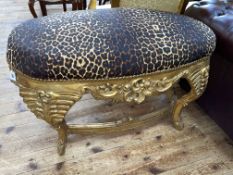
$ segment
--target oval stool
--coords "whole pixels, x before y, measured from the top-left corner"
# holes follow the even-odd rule
[[[215,35],[206,25],[191,18],[171,13],[151,10],[135,9],[106,9],[99,10],[65,13],[25,22],[14,29],[10,35],[8,42],[7,60],[14,76],[12,81],[19,87],[20,93],[28,107],[35,115],[52,125],[58,132],[58,151],[61,156],[64,152],[68,133],[102,133],[133,128],[149,121],[151,119],[138,120],[131,118],[114,122],[82,125],[68,125],[65,120],[65,116],[70,108],[86,93],[90,93],[97,99],[112,100],[116,102],[129,102],[142,103],[146,97],[168,92],[181,78],[185,78],[191,86],[191,91],[174,102],[172,113],[173,125],[178,129],[182,129],[183,125],[180,115],[182,108],[202,95],[207,84],[209,68],[209,58],[215,48]]]

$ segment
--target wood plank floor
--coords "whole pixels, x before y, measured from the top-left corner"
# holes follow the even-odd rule
[[[211,174],[220,175],[233,175],[233,144],[223,132],[202,110],[198,105],[194,103],[187,107],[182,114],[184,118],[185,128],[183,131],[177,131],[171,126],[171,122],[169,116],[159,117],[151,127],[119,134],[109,135],[87,136],[75,135],[69,136],[66,154],[61,157],[57,155],[56,148],[57,133],[50,126],[41,120],[36,119],[34,115],[26,108],[18,94],[18,90],[9,80],[8,75],[9,73],[5,57],[7,38],[12,28],[24,21],[32,18],[28,10],[26,0],[1,0],[0,3],[0,111],[0,175],[28,174],[49,175],[90,175],[108,175],[112,174],[116,175],[120,174],[133,175],[203,175]],[[108,102],[100,101],[95,101],[90,95],[86,95],[80,102],[75,105],[69,113],[69,119],[72,123],[79,116],[78,121],[82,122],[89,121],[99,121],[106,119],[127,116],[138,116],[150,113],[163,105],[167,105],[167,99],[163,96],[156,98],[152,98],[141,105],[112,104]],[[49,8],[48,12],[50,15],[58,11],[57,8],[62,9],[61,7],[54,6]]]

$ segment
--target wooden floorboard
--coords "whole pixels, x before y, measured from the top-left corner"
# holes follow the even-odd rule
[[[57,133],[47,124],[41,120],[38,120],[26,107],[19,96],[17,87],[9,81],[9,73],[8,66],[6,62],[6,52],[7,38],[13,28],[24,21],[32,18],[31,14],[29,13],[26,0],[0,0],[0,11],[0,175],[30,174],[47,175],[90,175],[108,175],[112,174],[116,175],[120,174],[131,175],[154,175],[158,174],[165,175],[233,175],[233,143],[217,125],[209,117],[197,104],[193,103],[184,110],[182,114],[184,118],[185,128],[183,131],[177,131],[171,126],[170,116],[161,116],[156,119],[152,126],[117,134],[95,135],[86,136],[76,135],[69,136],[66,154],[63,156],[58,156],[56,150]],[[68,121],[74,123],[93,122],[114,119],[126,116],[139,116],[150,113],[163,106],[168,104],[167,99],[163,96],[147,100],[144,104],[138,105],[113,104],[109,102],[101,101],[95,101],[90,95],[86,95],[71,110],[68,115]],[[50,6],[48,12],[51,16],[55,13],[61,12],[61,6]],[[39,7],[37,3],[36,9],[40,16]]]

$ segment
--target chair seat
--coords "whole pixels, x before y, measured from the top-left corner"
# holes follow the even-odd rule
[[[9,63],[13,69],[21,72],[33,78],[52,80],[89,79],[105,79],[139,75],[179,68],[181,66],[192,63],[204,57],[210,56],[215,48],[215,35],[207,26],[200,22],[191,18],[171,13],[151,10],[139,9],[103,9],[103,10],[72,12],[64,14],[60,14],[35,20],[30,20],[15,28],[9,37],[7,58]]]

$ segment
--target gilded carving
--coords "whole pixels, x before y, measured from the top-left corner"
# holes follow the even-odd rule
[[[123,88],[124,96],[126,102],[134,102],[139,104],[143,102],[147,96],[151,96],[152,95],[154,90],[153,88],[152,81],[149,79],[135,79],[137,80],[133,80],[130,84],[126,84]]]
[[[198,97],[201,96],[205,89],[208,82],[209,72],[209,66],[207,66],[201,69],[202,70],[197,70],[193,72],[193,73],[189,75],[189,78],[191,81]]]
[[[60,94],[49,91],[41,90],[35,90],[31,88],[27,88],[22,85],[23,84],[17,83],[20,88],[20,94],[23,98],[24,102],[26,103],[28,107],[37,117],[46,121],[54,126],[58,125],[56,124],[63,121],[66,114],[71,107],[75,102],[81,98],[82,97],[76,94]]]
[[[209,62],[209,58],[204,58],[189,65],[172,70],[139,76],[120,78],[116,79],[73,81],[50,81],[33,79],[19,72],[16,72],[16,85],[18,85],[20,89],[20,93],[28,107],[37,117],[46,121],[54,127],[58,132],[58,152],[60,155],[64,154],[66,142],[67,133],[103,133],[113,131],[119,131],[140,126],[141,125],[149,122],[153,117],[145,118],[141,120],[137,120],[132,117],[126,119],[122,119],[114,122],[79,125],[67,125],[65,121],[65,116],[74,103],[81,99],[83,94],[89,92],[97,99],[103,99],[105,100],[110,99],[117,102],[127,102],[142,103],[147,97],[163,93],[167,93],[180,78],[186,78],[190,84],[191,88],[190,92],[174,102],[172,117],[174,126],[178,129],[183,129],[183,124],[180,115],[183,108],[191,102],[197,99],[204,91],[208,82]],[[158,111],[158,114],[163,114],[164,112]]]
[[[143,102],[146,98],[154,94],[158,94],[166,91],[170,89],[174,83],[175,83],[182,77],[187,74],[188,74],[188,70],[184,70],[184,71],[173,77],[164,77],[160,79],[142,78],[136,78],[129,82],[125,82],[125,84],[119,83],[116,82],[115,84],[107,83],[103,85],[97,86],[96,89],[92,87],[93,88],[88,88],[91,89],[92,93],[96,98],[101,99],[111,98],[113,101],[117,102],[121,101],[132,102],[139,104]]]

